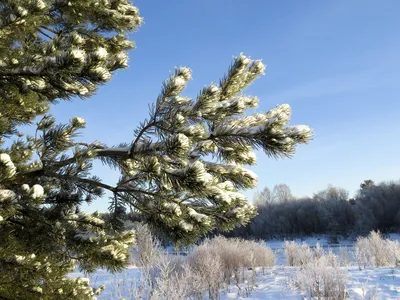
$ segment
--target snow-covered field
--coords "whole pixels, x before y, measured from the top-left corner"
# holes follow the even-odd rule
[[[307,299],[307,293],[299,290],[295,282],[295,278],[300,268],[285,266],[285,260],[283,248],[283,241],[276,240],[265,243],[275,252],[276,262],[274,267],[266,269],[264,276],[259,269],[255,288],[248,291],[239,289],[233,285],[221,291],[221,299],[236,299],[240,298],[253,299]],[[347,273],[347,293],[349,299],[400,299],[400,267],[383,267],[359,269],[357,266],[341,267]],[[104,270],[99,270],[90,276],[93,286],[99,286],[104,284],[106,287],[105,291],[100,295],[98,299],[133,299],[132,292],[135,288],[135,283],[140,276],[140,270],[136,267],[132,266],[127,268],[124,272],[116,274],[111,274]],[[348,240],[343,240],[338,243],[333,244],[329,239],[322,237],[315,238],[299,239],[294,241],[301,243],[306,243],[312,247],[318,243],[326,249],[331,249],[334,253],[338,253],[339,249],[346,248],[351,252],[353,248],[354,241]],[[70,274],[73,277],[86,277],[82,274],[78,272]],[[396,240],[400,240],[400,235],[393,235],[389,238]]]
[[[383,267],[377,268],[369,268],[360,271],[357,267],[352,267],[347,269],[348,275],[348,281],[347,290],[349,299],[400,299],[400,269]],[[289,267],[273,267],[268,274],[259,276],[257,283],[257,288],[245,299],[307,299],[306,293],[300,291],[294,284],[293,278],[296,274],[297,268]],[[222,292],[222,299],[238,299],[238,287],[232,286],[230,293]]]
[[[371,268],[360,270],[356,267],[347,268],[348,276],[348,288],[349,299],[400,299],[400,268],[391,268],[387,267]],[[305,293],[296,288],[293,281],[297,268],[289,267],[277,266],[268,270],[265,275],[258,276],[257,281],[257,286],[246,299],[306,299]],[[134,281],[139,275],[139,269],[132,267],[120,274],[111,274],[101,269],[90,277],[94,285],[106,284],[106,290],[99,297],[99,299],[131,299],[132,292],[135,287]],[[239,291],[236,286],[231,286],[228,291],[221,291],[221,299],[235,299],[244,297],[238,297]],[[75,276],[82,275],[76,272]]]

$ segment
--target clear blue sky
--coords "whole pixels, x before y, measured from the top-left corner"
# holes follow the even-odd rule
[[[117,72],[109,84],[100,88],[97,95],[89,100],[58,104],[53,110],[59,121],[66,121],[74,115],[82,116],[88,121],[84,136],[87,141],[99,140],[111,145],[132,140],[134,128],[148,115],[148,104],[155,100],[162,82],[176,66],[189,66],[193,71],[193,78],[184,94],[194,97],[203,86],[216,81],[225,73],[233,57],[241,52],[254,58],[261,58],[268,65],[266,75],[257,80],[247,92],[260,98],[259,111],[266,111],[278,104],[289,103],[293,110],[292,124],[307,124],[315,130],[315,139],[308,145],[301,146],[293,159],[275,161],[259,153],[258,165],[252,169],[259,175],[259,189],[281,183],[288,184],[296,196],[310,195],[330,184],[343,187],[354,193],[362,180],[370,178],[376,181],[400,179],[400,17],[400,0],[373,1],[365,0],[305,1],[205,0],[199,1],[177,0],[173,1],[139,0],[135,2],[146,22],[133,36],[138,48],[130,52],[130,69]],[[95,171],[109,183],[114,183],[119,175],[105,167],[97,167]],[[91,206],[88,210],[104,210],[108,205],[108,199],[101,199]],[[245,193],[251,198],[254,191],[249,191]]]

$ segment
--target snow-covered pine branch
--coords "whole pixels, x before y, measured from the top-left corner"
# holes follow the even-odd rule
[[[149,115],[136,130],[132,139],[114,147],[95,142],[77,142],[76,138],[82,132],[86,123],[83,117],[74,117],[66,124],[57,124],[56,119],[48,113],[50,104],[62,100],[91,96],[99,86],[110,80],[115,70],[126,68],[128,60],[127,51],[135,46],[127,37],[127,33],[136,29],[142,21],[137,9],[127,0],[103,1],[98,0],[76,1],[52,0],[13,0],[0,4],[0,97],[4,100],[0,108],[0,246],[0,282],[11,282],[0,286],[0,297],[28,299],[46,298],[61,294],[70,299],[90,299],[102,289],[93,290],[87,280],[64,278],[66,274],[79,266],[88,273],[101,266],[115,271],[124,267],[128,261],[129,248],[134,242],[134,232],[124,231],[118,216],[127,208],[140,212],[144,220],[176,242],[191,243],[215,228],[226,230],[248,223],[256,213],[256,208],[248,203],[242,190],[256,186],[257,176],[246,167],[256,163],[255,149],[262,148],[267,154],[279,157],[292,155],[297,145],[309,142],[313,132],[306,126],[288,126],[291,111],[289,105],[280,105],[265,113],[246,115],[248,109],[256,107],[260,101],[257,97],[243,95],[244,89],[265,72],[264,63],[241,54],[235,58],[227,73],[219,83],[206,85],[194,99],[181,95],[193,74],[187,67],[178,67],[164,83]],[[111,211],[113,215],[110,222],[104,222],[98,213],[90,214],[81,212],[81,205],[103,197],[106,190],[112,193]],[[118,183],[109,183],[92,174],[93,160],[99,160],[105,164],[120,171],[121,177]],[[34,136],[24,135],[18,131],[20,125],[31,124],[39,115],[44,117],[37,123]]]
[[[256,212],[247,206],[247,202],[241,193],[242,189],[255,187],[258,177],[244,166],[256,164],[255,149],[261,148],[268,154],[276,157],[292,155],[298,143],[307,143],[312,136],[312,131],[306,126],[287,126],[291,113],[290,107],[286,104],[278,106],[265,113],[245,115],[246,109],[254,107],[258,102],[258,98],[232,94],[230,100],[222,96],[222,89],[229,90],[229,84],[237,85],[240,76],[240,86],[245,87],[249,81],[246,76],[255,77],[255,64],[259,65],[259,61],[255,62],[241,54],[235,61],[220,88],[214,85],[203,89],[195,100],[181,96],[182,89],[191,77],[191,71],[186,68],[177,68],[167,81],[163,83],[162,91],[155,104],[155,108],[150,117],[137,131],[136,137],[130,145],[112,148],[97,145],[89,145],[74,158],[67,159],[53,166],[69,169],[64,176],[79,176],[80,170],[72,167],[72,163],[84,159],[101,159],[105,162],[118,167],[124,175],[120,183],[113,187],[100,184],[96,187],[105,188],[124,197],[119,200],[143,212],[150,222],[154,222],[161,230],[178,232],[182,230],[181,219],[196,203],[196,210],[208,217],[208,224],[193,224],[193,230],[183,229],[179,235],[183,241],[192,241],[212,228],[225,226],[230,228],[247,220]],[[168,217],[169,211],[165,211],[165,199],[173,199],[183,214]],[[79,128],[85,125],[83,120],[76,119],[71,123],[79,124]],[[235,211],[242,211],[235,217],[225,217]],[[53,131],[51,127],[46,129],[47,134]],[[265,68],[258,67],[259,75]],[[176,99],[185,99],[177,104]],[[66,126],[66,131],[75,132]],[[147,190],[154,191],[149,194]],[[235,71],[235,66],[240,69]]]

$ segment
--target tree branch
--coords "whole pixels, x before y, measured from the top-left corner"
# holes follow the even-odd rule
[[[109,185],[93,180],[87,178],[73,177],[66,176],[62,176],[62,177],[66,177],[72,180],[77,181],[84,183],[86,183],[100,187],[108,190],[112,192],[114,192],[116,191],[115,187]]]
[[[54,173],[43,175],[49,177],[53,176],[59,178],[70,179],[70,180],[88,184],[96,186],[102,188],[106,189],[114,193],[123,192],[127,192],[127,193],[131,192],[144,194],[153,196],[157,194],[155,193],[144,190],[121,186],[114,187],[110,185],[87,178],[82,178],[74,176],[67,176]]]
[[[127,203],[136,209],[144,213],[149,214],[151,213],[143,209],[136,205],[128,199],[124,197],[119,193],[116,194],[121,198]],[[136,200],[137,200],[137,198],[133,196]]]
[[[126,148],[111,148],[101,149],[95,150],[97,154],[97,156],[102,157],[109,157],[111,156],[125,158],[129,158],[130,152],[130,148],[128,147],[124,147]]]
[[[153,126],[156,125],[155,119],[155,115],[152,119],[152,121],[150,122],[144,127],[142,129],[139,133],[135,140],[132,144],[128,153],[128,156],[131,158],[133,155],[134,150],[138,142],[144,133]]]

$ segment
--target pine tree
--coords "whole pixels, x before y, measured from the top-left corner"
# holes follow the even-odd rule
[[[86,124],[82,117],[73,117],[68,124],[57,124],[55,118],[48,113],[50,105],[62,100],[90,97],[100,85],[108,81],[115,70],[127,67],[127,51],[135,46],[126,34],[137,29],[142,20],[137,9],[127,0],[9,0],[0,3],[0,253],[0,299],[7,299],[92,299],[102,288],[94,289],[85,278],[72,279],[64,276],[78,267],[89,273],[101,266],[116,272],[128,263],[129,248],[134,242],[134,232],[125,230],[117,216],[127,208],[141,213],[153,229],[162,231],[175,241],[189,244],[214,228],[228,230],[246,223],[256,214],[255,208],[247,202],[241,191],[256,186],[257,176],[243,166],[256,164],[255,149],[262,149],[268,155],[274,157],[291,157],[298,143],[308,143],[313,132],[306,126],[287,126],[291,112],[289,105],[280,105],[265,113],[246,115],[246,110],[257,106],[258,98],[243,95],[242,91],[264,72],[265,67],[260,60],[252,60],[242,54],[235,58],[226,75],[217,83],[203,88],[195,99],[180,95],[191,77],[191,70],[184,67],[177,68],[164,83],[149,115],[136,130],[132,141],[112,147],[97,142],[87,143],[77,142],[76,138]],[[97,213],[92,214],[81,212],[80,206],[104,195],[104,190],[112,193],[112,222],[104,222]],[[91,174],[92,163],[96,159],[121,171],[120,179],[115,186],[102,182],[100,178]],[[22,125],[37,126],[32,137],[21,132]]]

